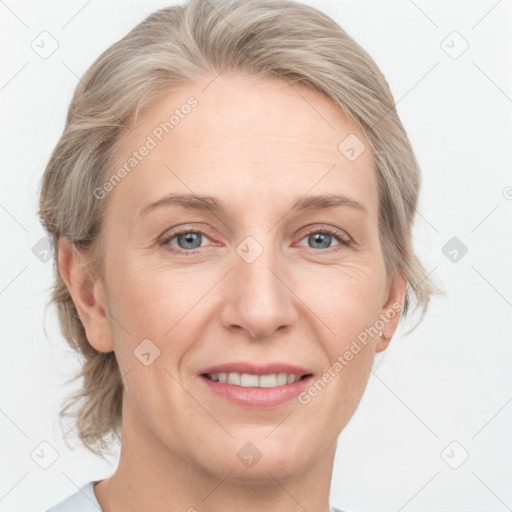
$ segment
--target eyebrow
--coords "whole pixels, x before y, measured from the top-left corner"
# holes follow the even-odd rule
[[[171,193],[159,199],[144,206],[140,212],[141,216],[146,214],[150,211],[163,206],[170,205],[177,205],[187,209],[215,213],[222,213],[228,211],[223,202],[214,197],[205,195],[187,194],[177,194]],[[291,211],[313,211],[326,209],[341,206],[346,206],[363,213],[367,215],[369,210],[361,203],[353,199],[341,194],[326,194],[324,195],[307,195],[298,197],[293,203],[291,207]]]

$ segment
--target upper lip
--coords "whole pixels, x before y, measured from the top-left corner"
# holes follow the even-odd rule
[[[307,369],[293,365],[278,362],[263,364],[256,364],[252,362],[231,362],[209,367],[200,371],[200,374],[225,373],[244,373],[256,375],[265,375],[281,373],[292,374],[299,376],[307,375],[311,373]]]

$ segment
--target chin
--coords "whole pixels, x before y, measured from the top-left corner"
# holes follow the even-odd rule
[[[244,468],[237,464],[230,469],[229,480],[234,483],[242,485],[251,485],[256,486],[274,484],[278,481],[281,482],[292,479],[305,472],[310,467],[306,464],[302,464],[298,461],[287,457],[284,459],[278,460],[276,459],[263,461],[262,458],[253,468]]]
[[[259,485],[273,483],[295,477],[308,470],[315,462],[320,454],[318,448],[310,437],[304,440],[292,435],[286,436],[277,436],[272,440],[271,428],[252,436],[244,436],[243,440],[237,439],[231,439],[224,445],[218,445],[218,450],[210,456],[212,464],[209,469],[215,468],[213,472],[220,478],[225,478],[228,473],[230,481],[246,485]]]

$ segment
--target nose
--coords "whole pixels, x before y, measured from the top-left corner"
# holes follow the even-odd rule
[[[234,266],[227,276],[225,304],[222,313],[222,322],[227,329],[244,331],[253,339],[268,339],[278,332],[287,330],[296,322],[299,317],[298,309],[300,301],[294,293],[289,263],[279,257],[278,252],[265,247],[262,253],[253,261],[244,258],[243,250],[234,255]]]

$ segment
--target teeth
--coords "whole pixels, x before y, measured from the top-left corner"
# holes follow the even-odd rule
[[[268,375],[263,375],[259,377],[259,387],[276,387],[277,385],[277,375],[275,374],[272,374]]]
[[[228,384],[239,385],[240,387],[241,382],[240,375],[241,374],[234,372],[227,374],[227,382]]]
[[[285,373],[280,373],[278,374],[277,375],[277,385],[284,385],[288,383],[288,375]],[[290,375],[290,383],[293,383],[295,380],[295,375],[291,374]]]
[[[257,387],[260,385],[259,382],[259,378],[257,375],[245,374],[245,373],[240,375],[240,385],[243,387]]]
[[[213,381],[223,383],[227,383],[244,387],[267,387],[265,388],[280,386],[293,383],[301,379],[298,375],[282,373],[257,376],[259,375],[243,373],[231,372],[229,373],[215,373],[207,374],[208,378]]]

